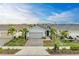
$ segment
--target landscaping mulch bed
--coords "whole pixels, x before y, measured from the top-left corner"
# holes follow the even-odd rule
[[[44,46],[52,46],[53,44],[51,40],[44,40],[43,43]]]
[[[21,50],[22,49],[0,49],[0,54],[14,54]]]
[[[47,52],[51,55],[59,55],[57,54],[61,55],[64,54],[62,55],[67,54],[79,54],[79,50],[58,50],[54,51],[53,49],[46,49]]]

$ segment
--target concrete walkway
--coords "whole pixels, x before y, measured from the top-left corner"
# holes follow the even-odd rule
[[[43,39],[29,39],[25,45],[26,46],[43,46]]]
[[[45,49],[47,48],[43,47],[37,47],[33,46],[35,47],[27,47],[16,53],[15,55],[20,55],[24,56],[22,55],[29,56],[42,56],[46,55],[49,56],[50,55]]]

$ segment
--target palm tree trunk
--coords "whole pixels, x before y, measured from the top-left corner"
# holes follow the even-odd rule
[[[57,36],[55,34],[54,39],[54,52],[57,52],[58,48],[56,41],[57,40]]]
[[[25,41],[27,39],[25,34]]]
[[[24,35],[25,41],[27,39],[26,32],[25,33],[25,37]]]
[[[57,50],[57,44],[54,44],[54,52],[58,51]]]

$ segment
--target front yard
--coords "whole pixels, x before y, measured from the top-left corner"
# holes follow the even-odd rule
[[[70,46],[72,50],[79,50],[79,42],[75,42],[74,41],[70,42],[64,42],[64,45]]]
[[[5,44],[3,45],[6,46],[24,46],[27,41],[27,39],[21,38],[15,38],[17,39],[12,39],[12,40]]]
[[[7,48],[7,49],[0,48],[0,54],[14,54],[21,50],[22,49],[11,49]]]
[[[79,54],[79,42],[77,41],[71,41],[69,40],[65,41],[61,41],[61,39],[58,39],[54,42],[56,42],[58,49],[59,50],[53,51],[55,50],[51,47],[55,47],[53,43],[54,43],[53,40],[44,40],[43,43],[44,46],[47,47],[46,51],[50,54]],[[70,46],[70,49],[66,49],[66,48],[59,49],[59,47],[63,47],[64,45],[65,47]],[[63,38],[63,40],[64,40],[64,39]]]
[[[72,41],[68,41],[68,40],[65,42],[63,42],[59,39],[58,39],[54,42],[59,46],[70,46],[71,48],[74,47],[78,47],[79,49],[79,42],[77,41],[78,42]],[[53,42],[54,44],[53,40],[44,40],[43,43],[44,46],[47,46],[52,47],[54,45]],[[63,40],[64,40],[64,39],[63,38]]]

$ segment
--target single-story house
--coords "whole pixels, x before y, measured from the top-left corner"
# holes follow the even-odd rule
[[[49,30],[45,28],[38,26],[33,26],[33,27],[29,29],[29,33],[28,33],[27,37],[31,39],[39,39],[44,37],[49,36]]]

